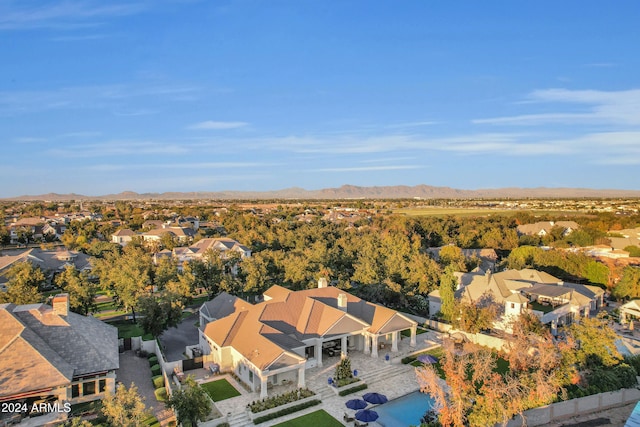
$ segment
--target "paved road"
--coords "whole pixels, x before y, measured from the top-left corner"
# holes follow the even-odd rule
[[[164,352],[168,362],[172,361],[181,360],[185,358],[183,354],[185,351],[185,347],[191,345],[197,345],[199,342],[198,328],[194,325],[198,320],[198,314],[195,313],[186,318],[175,328],[171,328],[164,332],[160,337],[160,342],[163,344]]]
[[[163,402],[158,402],[155,397],[153,385],[151,379],[151,373],[148,361],[146,357],[137,357],[133,351],[127,351],[120,354],[120,368],[117,373],[117,381],[121,382],[128,388],[132,383],[136,385],[138,389],[138,393],[143,397],[147,409],[154,413],[156,417],[160,422],[162,426],[168,425],[169,421],[175,419],[174,415],[171,411],[167,410]]]

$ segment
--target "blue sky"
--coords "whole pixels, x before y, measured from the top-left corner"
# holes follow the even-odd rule
[[[53,192],[98,195],[129,190],[141,192],[239,190],[272,190],[296,186],[309,189],[353,185],[433,185],[469,189],[507,187],[572,187],[640,189],[640,3],[588,1],[399,1],[256,1],[134,0],[126,1],[72,0],[56,1],[0,0],[0,137],[3,161],[0,170],[0,197]]]

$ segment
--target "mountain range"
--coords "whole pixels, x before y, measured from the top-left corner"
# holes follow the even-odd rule
[[[328,188],[316,190],[309,190],[295,187],[272,191],[236,191],[139,193],[131,191],[99,196],[88,196],[74,193],[66,194],[51,193],[38,195],[24,195],[16,197],[6,198],[0,200],[13,201],[19,200],[32,201],[42,200],[51,201],[82,200],[197,200],[210,199],[219,200],[312,199],[405,199],[409,198],[432,199],[499,199],[510,198],[514,199],[527,198],[636,198],[640,197],[640,190],[602,189],[574,188],[504,188],[469,190],[424,185],[410,186],[379,186],[367,187],[347,185],[336,188]]]

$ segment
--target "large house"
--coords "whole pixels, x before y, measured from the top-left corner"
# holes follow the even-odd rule
[[[115,389],[116,371],[119,367],[118,342],[117,329],[94,318],[70,312],[68,294],[60,294],[53,298],[52,305],[38,304],[22,305],[0,304],[0,402],[31,403],[45,401],[76,403],[100,399]]]
[[[203,259],[210,250],[218,251],[223,259],[229,258],[230,254],[234,253],[238,254],[241,259],[246,258],[251,256],[251,250],[245,246],[234,240],[229,238],[205,238],[188,247],[177,247],[172,250],[163,250],[154,255],[154,262],[158,262],[160,258],[170,258],[175,260],[180,268],[185,262],[189,262],[195,259]],[[232,274],[236,272],[235,265],[232,269]]]
[[[574,221],[542,221],[531,224],[525,224],[517,226],[517,231],[518,235],[536,235],[542,237],[550,234],[552,229],[555,227],[559,227],[563,229],[562,236],[566,236],[579,228],[579,224]]]
[[[91,267],[88,255],[75,251],[70,251],[65,249],[47,250],[36,248],[4,251],[4,255],[0,257],[0,291],[6,290],[5,286],[7,281],[6,272],[17,263],[22,262],[29,262],[43,270],[49,283],[56,274],[61,272],[69,265],[74,267],[80,271],[89,271]]]
[[[397,311],[365,301],[335,287],[327,286],[326,279],[320,279],[318,288],[294,291],[276,285],[264,292],[264,301],[254,305],[223,292],[200,308],[200,344],[206,355],[224,371],[232,371],[254,391],[260,390],[261,398],[266,396],[269,385],[288,383],[296,383],[303,388],[305,384],[305,369],[323,365],[323,352],[330,356],[339,354],[345,356],[350,351],[360,351],[377,358],[381,349],[391,354],[398,352],[401,331],[410,330],[410,345],[415,347],[417,322]]]
[[[455,293],[456,299],[469,303],[477,303],[483,300],[490,301],[503,307],[503,319],[495,326],[504,328],[523,311],[527,310],[538,317],[545,324],[550,324],[553,332],[559,326],[570,324],[581,317],[585,317],[598,310],[603,306],[604,290],[596,286],[578,284],[565,282],[547,273],[531,269],[515,270],[508,270],[497,273],[486,272],[477,269],[470,273],[458,273],[458,288]],[[430,313],[434,314],[441,310],[440,292],[436,290],[429,294],[429,305]]]

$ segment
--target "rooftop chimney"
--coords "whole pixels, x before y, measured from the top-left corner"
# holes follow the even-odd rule
[[[328,286],[328,282],[326,278],[323,277],[318,280],[318,288],[326,288]]]
[[[347,311],[347,295],[344,293],[340,293],[339,295],[338,293],[337,302],[338,308],[344,311]]]
[[[53,297],[52,304],[54,313],[61,316],[67,316],[69,312],[69,294],[63,293],[64,294],[59,294]]]

